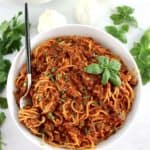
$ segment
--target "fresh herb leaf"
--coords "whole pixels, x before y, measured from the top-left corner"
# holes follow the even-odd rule
[[[133,15],[134,9],[128,6],[124,6],[126,5],[122,6],[118,6],[116,9],[116,13],[112,14],[111,17],[112,20],[115,25],[117,25],[124,24],[124,23],[132,26],[137,27],[137,23],[136,19],[132,16],[131,17],[132,13]]]
[[[142,43],[143,48],[150,49],[150,29],[148,29],[141,38],[140,42]]]
[[[50,73],[46,72],[45,75],[53,82],[55,82],[55,78],[54,75],[53,75]]]
[[[99,106],[99,102],[97,101],[93,101],[92,105],[95,106]]]
[[[103,85],[106,85],[110,77],[110,73],[108,69],[105,69],[102,76],[102,80],[101,81]]]
[[[86,67],[85,72],[96,75],[98,75],[102,74],[101,81],[102,84],[105,85],[110,81],[113,85],[118,86],[122,83],[121,82],[119,75],[118,75],[121,68],[121,63],[119,61],[115,60],[108,60],[110,59],[106,56],[97,56],[97,60],[98,64],[94,63],[95,64],[91,64]]]
[[[138,57],[144,65],[146,65],[150,67],[150,49],[146,49],[144,50],[140,53]]]
[[[55,120],[55,116],[51,113],[53,112],[49,112],[48,115],[48,119],[53,120],[51,121]]]
[[[145,84],[149,82],[150,80],[150,29],[149,29],[145,31],[139,42],[138,42],[134,44],[132,49],[130,51],[134,58],[137,64],[140,71],[140,72],[142,79],[143,84]]]
[[[57,80],[62,78],[62,74],[60,73],[56,75],[56,78]]]
[[[133,13],[134,11],[134,9],[128,6],[124,5],[125,6],[118,6],[117,9],[118,13],[119,13],[123,15],[129,15]]]
[[[6,82],[7,80],[7,73],[5,72],[0,72],[0,84]]]
[[[111,60],[109,66],[110,64],[110,68],[115,71],[119,71],[121,69],[121,65],[119,61],[113,60]]]
[[[9,54],[15,51],[20,49],[22,36],[25,34],[24,29],[24,24],[19,18],[22,14],[22,12],[20,12],[9,21],[3,21],[0,25],[0,53],[3,55]]]
[[[112,19],[114,25],[108,26],[105,27],[105,30],[113,36],[120,40],[121,42],[126,43],[127,43],[126,33],[130,30],[129,29],[130,26],[137,27],[137,23],[136,19],[132,16],[131,17],[132,13],[133,15],[134,9],[128,6],[124,5],[125,6],[120,6],[116,7],[116,12],[109,17]]]
[[[92,64],[91,64],[86,67],[85,66],[85,71],[88,73],[98,75],[96,74],[101,74],[103,70],[102,71],[102,67],[101,69],[100,66],[98,64],[94,63]]]
[[[129,25],[125,24],[124,23],[121,27],[121,32],[124,33],[128,32],[129,30]]]
[[[115,26],[106,26],[105,28],[107,32],[111,34],[111,35],[115,37],[124,43],[127,43],[127,39],[126,36],[124,28],[122,31],[122,28],[119,28]]]
[[[88,99],[92,96],[87,95],[82,97],[84,98],[82,99]]]
[[[54,67],[52,67],[51,70],[52,73],[56,71],[56,68]]]
[[[7,107],[8,109],[7,99],[3,97],[0,97],[0,108],[6,109]]]
[[[9,25],[8,21],[3,21],[0,26],[0,34],[1,34],[7,30],[9,26]]]
[[[97,56],[97,60],[100,66],[105,67],[107,67],[109,64],[109,59],[107,57],[103,56]]]
[[[7,73],[9,70],[11,65],[10,61],[2,58],[0,58],[0,71],[4,71],[4,69]]]
[[[1,57],[0,55],[0,90],[1,92],[4,88],[6,84],[7,80],[8,72],[11,64],[9,60],[3,59],[2,55]]]
[[[0,124],[1,126],[6,118],[5,113],[4,112],[0,112]]]
[[[111,71],[110,74],[110,80],[112,84],[116,86],[120,86],[121,85],[121,81],[119,76],[115,73]]]

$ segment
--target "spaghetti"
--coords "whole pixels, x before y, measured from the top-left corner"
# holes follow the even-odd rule
[[[124,123],[128,113],[131,109],[134,98],[134,88],[137,84],[137,80],[120,59],[119,57],[113,54],[91,38],[79,36],[64,36],[62,37],[58,37],[44,42],[35,48],[31,54],[32,62],[32,80],[33,78],[32,86],[28,95],[32,102],[32,104],[20,109],[18,114],[19,120],[31,133],[42,138],[47,143],[51,145],[77,150],[93,149],[97,144],[106,139],[118,130],[122,125]],[[120,86],[116,87],[108,82],[105,86],[101,84],[101,81],[98,76],[89,74],[84,71],[84,67],[91,63],[95,63],[97,55],[101,55],[118,60],[122,64],[119,74],[122,82]],[[27,85],[26,72],[26,65],[23,65],[15,81],[16,88],[15,95],[17,104],[19,104],[19,99],[25,93]]]

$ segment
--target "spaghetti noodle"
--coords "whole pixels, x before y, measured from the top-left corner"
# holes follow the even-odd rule
[[[122,125],[124,123],[128,113],[131,109],[134,98],[134,88],[137,84],[137,80],[120,59],[119,57],[113,54],[91,38],[79,36],[64,36],[62,37],[58,37],[44,42],[34,49],[31,56],[32,60],[32,80],[33,78],[32,86],[28,95],[32,102],[32,104],[20,109],[18,114],[19,120],[25,127],[29,129],[31,133],[42,138],[47,143],[52,145],[77,150],[93,149],[97,144],[106,139],[118,130]],[[96,55],[101,55],[118,60],[122,64],[119,74],[122,82],[120,86],[116,87],[108,82],[104,87],[101,83],[99,76],[89,74],[84,71],[84,67],[91,63],[94,63]],[[25,93],[27,84],[26,73],[26,65],[23,65],[15,81],[16,88],[15,95],[17,104],[19,104],[19,99]]]

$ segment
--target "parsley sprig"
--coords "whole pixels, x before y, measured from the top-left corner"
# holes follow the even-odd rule
[[[93,63],[85,67],[85,72],[96,75],[101,75],[101,82],[104,86],[105,85],[108,83],[109,80],[114,86],[119,86],[121,84],[121,80],[119,76],[119,71],[121,68],[121,63],[119,61],[115,60],[109,60],[109,58],[105,56],[97,56],[97,58],[96,58],[98,63]]]
[[[22,14],[22,12],[20,12],[9,21],[4,20],[0,25],[0,53],[3,55],[9,54],[17,50],[19,50],[22,44],[21,40],[23,35],[25,34],[24,29],[24,23],[19,19]]]
[[[0,108],[4,109],[8,108],[7,100],[5,98],[1,97],[0,98]],[[4,112],[0,112],[0,128],[4,122],[6,118],[6,116]],[[0,132],[0,150],[2,150],[2,146],[3,142],[2,140],[1,129]]]
[[[20,12],[10,20],[8,22],[7,20],[3,21],[0,25],[0,92],[4,89],[6,84],[7,80],[8,73],[11,65],[10,61],[4,58],[4,54],[5,55],[9,54],[17,50],[20,50],[21,45],[22,45],[21,41],[24,34],[24,24],[20,19],[21,14],[22,16],[22,12]],[[5,109],[8,107],[7,101],[6,98],[2,97],[0,97],[0,108]],[[0,112],[0,128],[6,118],[6,116],[4,112]],[[2,140],[1,131],[0,134],[0,150],[2,150],[2,144],[3,144]]]
[[[137,27],[138,25],[136,20],[132,15],[134,11],[134,9],[128,6],[124,5],[125,6],[120,6],[116,7],[116,12],[110,16],[111,20],[112,20],[114,25],[108,26],[105,27],[105,30],[112,35],[124,43],[127,43],[126,33],[129,31],[130,26]]]
[[[0,108],[4,109],[8,108],[7,99],[3,97],[0,97]]]
[[[112,26],[106,26],[106,28],[105,28],[107,32],[111,34],[112,35],[117,38],[124,43],[127,43],[126,33],[127,33],[129,29],[129,25],[126,24],[122,25],[123,26],[116,28],[118,27]]]
[[[112,14],[110,17],[115,25],[126,24],[130,25],[131,26],[137,27],[138,25],[136,20],[132,14],[134,13],[134,9],[128,6],[124,5],[125,6],[120,6],[116,7],[116,13]]]
[[[10,68],[11,64],[9,60],[2,58],[4,57],[0,55],[0,92],[3,90],[6,84],[7,80],[8,73]]]
[[[135,43],[132,49],[130,50],[132,51],[130,51],[134,58],[137,64],[141,74],[143,84],[145,84],[149,82],[150,80],[150,29],[149,29],[146,31],[145,32],[141,38],[139,42]]]

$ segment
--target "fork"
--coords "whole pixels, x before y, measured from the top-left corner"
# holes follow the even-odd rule
[[[27,65],[27,88],[25,93],[20,99],[19,104],[20,108],[22,108],[26,106],[27,104],[31,103],[31,100],[27,99],[25,99],[27,96],[30,90],[32,82],[31,67],[31,63],[30,56],[31,52],[30,41],[29,24],[28,17],[28,5],[29,4],[25,3],[25,39],[26,53],[27,61],[26,59],[27,63],[26,61]]]

